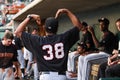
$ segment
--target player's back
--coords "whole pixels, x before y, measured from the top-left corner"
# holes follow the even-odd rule
[[[53,35],[49,35],[44,37],[36,36],[30,35],[32,34],[24,33],[22,34],[22,38],[23,42],[26,46],[26,48],[30,50],[36,57],[37,59],[36,58],[38,65],[38,70],[41,71],[66,71],[67,65],[67,58],[69,50],[75,43],[76,42],[79,40],[79,29],[76,27],[73,28],[61,34],[55,35],[57,34]]]

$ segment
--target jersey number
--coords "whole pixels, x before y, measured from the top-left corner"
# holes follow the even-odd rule
[[[64,57],[63,43],[59,43],[55,44],[53,47],[50,45],[45,45],[41,48],[43,48],[43,50],[47,50],[47,53],[49,54],[45,55],[44,54],[44,59],[47,60],[51,60],[55,57],[55,58],[59,59]],[[48,57],[48,55],[49,55],[49,56]],[[54,56],[54,55],[55,55],[55,56]]]

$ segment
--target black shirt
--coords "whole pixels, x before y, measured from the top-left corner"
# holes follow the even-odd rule
[[[79,40],[79,29],[75,27],[76,28],[69,29],[71,30],[64,32],[66,33],[56,35],[52,35],[43,37],[32,35],[28,33],[23,32],[22,35],[22,39],[24,44],[26,48],[34,54],[35,54],[38,66],[38,70],[41,71],[58,71],[56,72],[66,71],[67,67],[67,61],[69,49]]]
[[[5,46],[1,43],[3,42],[0,42],[0,68],[4,68],[11,67],[13,65],[13,61],[17,61],[17,50],[15,46],[16,45],[11,44],[10,46]]]
[[[21,39],[15,36],[14,38],[14,42],[17,49],[17,50],[21,50],[23,47],[23,45]]]
[[[92,37],[91,33],[88,31],[86,33],[82,35],[82,37],[81,42],[85,44],[90,44],[90,47],[87,49],[90,51],[95,49],[95,47]]]
[[[106,32],[102,37],[102,40],[100,42],[100,47],[104,47],[104,52],[105,50],[108,54],[112,54],[113,49],[116,49],[116,45],[117,41],[116,43],[116,38],[114,34],[111,32],[110,31]]]

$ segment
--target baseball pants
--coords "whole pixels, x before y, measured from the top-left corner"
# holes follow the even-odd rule
[[[104,52],[98,52],[100,53],[95,53],[89,54],[81,58],[79,55],[78,68],[78,80],[89,80],[90,76],[91,66],[93,64],[103,63],[102,62],[106,61],[109,56],[110,55]]]
[[[45,72],[47,73],[41,73],[40,78],[38,79],[43,80],[67,80],[67,79],[66,75],[61,75],[57,73],[59,72],[47,72],[49,73]]]
[[[14,75],[13,68],[11,67],[10,67],[3,69],[4,68],[0,68],[0,80],[16,80],[14,79]]]
[[[37,63],[33,63],[33,67],[34,75],[34,80],[38,80],[39,78],[39,73],[37,65]]]
[[[76,61],[78,60],[79,54],[74,54],[76,53],[72,52],[68,54],[68,58],[67,69],[68,71],[76,73],[77,72],[76,65]]]
[[[21,68],[25,68],[25,62],[22,50],[17,50],[18,56],[19,57],[17,57],[20,64],[20,68],[23,69]]]

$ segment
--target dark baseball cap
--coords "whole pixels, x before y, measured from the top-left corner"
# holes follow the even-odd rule
[[[109,24],[109,20],[106,18],[102,18],[98,19],[98,22],[104,22],[105,24]]]
[[[45,27],[46,31],[52,33],[56,33],[58,28],[58,20],[53,17],[50,17],[46,19],[45,23]]]
[[[87,23],[83,21],[82,24],[85,28],[86,27],[89,25]]]
[[[85,43],[81,42],[76,44],[80,46],[84,49],[87,50],[87,45]]]

